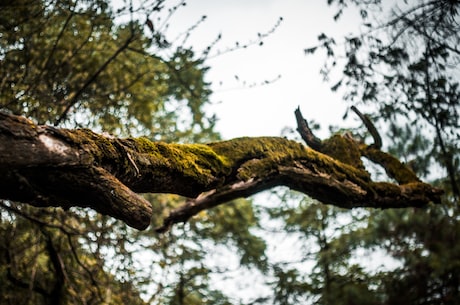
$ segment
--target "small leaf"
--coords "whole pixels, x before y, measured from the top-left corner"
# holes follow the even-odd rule
[[[317,49],[317,47],[311,47],[313,48],[308,48],[304,50],[304,53],[307,54],[314,54]]]
[[[340,80],[340,81],[336,83],[336,84],[331,87],[331,90],[335,92],[336,91],[339,89],[342,83],[342,80]]]

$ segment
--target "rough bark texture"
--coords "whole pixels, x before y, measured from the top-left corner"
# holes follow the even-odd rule
[[[190,198],[184,206],[172,212],[159,232],[165,230],[172,224],[185,221],[200,211],[239,197],[245,197],[275,186],[283,185],[304,193],[325,203],[347,208],[360,207],[388,208],[393,207],[419,207],[431,202],[438,202],[441,191],[409,175],[400,173],[409,170],[393,157],[369,146],[358,147],[372,159],[393,164],[393,176],[403,175],[404,179],[398,184],[374,182],[363,168],[352,166],[293,141],[276,137],[242,138],[207,144],[169,144],[161,142],[152,142],[145,138],[134,138],[120,139],[98,134],[86,129],[69,130],[37,125],[27,119],[0,112],[0,198],[24,202],[36,206],[59,206],[66,208],[73,206],[90,207],[101,213],[118,218],[135,228],[144,229],[149,225],[152,212],[151,204],[137,193],[174,193]]]

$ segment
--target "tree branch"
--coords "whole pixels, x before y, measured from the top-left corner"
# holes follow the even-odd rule
[[[162,226],[155,230],[159,233],[163,233],[169,230],[172,225],[176,223],[189,221],[188,220],[193,216],[204,210],[209,209],[221,204],[238,198],[247,197],[276,185],[276,184],[270,185],[275,182],[260,180],[251,179],[247,181],[241,181],[217,190],[215,189],[205,193],[200,194],[196,199],[188,199],[184,205],[172,211],[164,221]]]
[[[151,204],[137,193],[170,193],[185,196],[190,198],[184,206],[175,211],[166,219],[163,231],[175,223],[185,221],[203,209],[207,209],[239,197],[245,197],[276,186],[282,185],[304,193],[325,203],[348,208],[359,207],[376,207],[380,208],[422,206],[430,202],[439,202],[442,191],[417,180],[401,185],[373,182],[365,170],[342,162],[290,140],[275,137],[241,138],[206,144],[171,144],[150,141],[145,138],[131,138],[121,139],[100,135],[85,129],[68,130],[36,125],[27,119],[0,112],[0,185],[0,198],[24,202],[35,206],[90,207],[101,213],[115,217],[138,229],[144,229],[149,225],[152,212]]]
[[[377,149],[381,149],[382,145],[382,140],[380,135],[376,128],[372,122],[367,115],[362,114],[355,106],[351,106],[351,110],[353,110],[358,116],[362,121],[366,127],[373,138],[375,142],[370,146],[372,146]]]
[[[317,151],[321,151],[322,147],[322,141],[314,135],[308,124],[308,122],[304,119],[300,110],[299,106],[295,111],[295,115],[297,123],[297,130],[301,136],[304,141],[312,148]]]

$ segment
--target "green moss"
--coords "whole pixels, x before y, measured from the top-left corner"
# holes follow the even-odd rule
[[[319,171],[329,174],[340,181],[350,180],[356,183],[360,181],[363,188],[370,180],[370,176],[368,172],[361,168],[357,168],[353,166],[336,159],[330,156],[313,150],[309,150],[308,155],[308,160],[313,163],[318,170]]]
[[[145,137],[141,137],[137,138],[133,138],[125,139],[129,142],[131,142],[134,144],[133,148],[135,148],[140,152],[149,152],[153,150],[155,150],[156,144],[159,142],[154,142]]]
[[[240,138],[208,144],[173,144],[161,142],[155,142],[143,137],[138,138],[118,139],[105,137],[84,129],[69,131],[62,131],[66,137],[90,151],[95,163],[112,168],[116,167],[120,173],[128,173],[133,170],[133,162],[146,174],[158,177],[176,175],[184,177],[184,183],[196,183],[202,186],[218,185],[219,183],[236,179],[246,180],[256,177],[265,177],[279,170],[282,165],[293,166],[293,160],[303,167],[311,168],[312,172],[330,174],[334,179],[369,182],[369,175],[364,171],[339,161],[331,157],[308,148],[297,142],[278,137]],[[133,152],[132,156],[127,156],[131,148]]]
[[[185,144],[181,145],[177,144],[177,148],[188,154],[191,154],[196,157],[194,161],[199,165],[208,168],[212,169],[214,173],[221,173],[228,174],[230,170],[230,163],[228,159],[224,156],[218,155],[210,146],[201,144]]]
[[[225,156],[230,162],[233,168],[239,169],[237,173],[233,173],[240,179],[245,180],[255,177],[263,177],[272,172],[278,170],[279,166],[285,165],[292,166],[292,160],[302,162],[304,166],[310,167],[313,171],[324,172],[338,179],[349,179],[354,180],[369,181],[370,178],[367,172],[342,163],[324,154],[312,150],[297,142],[277,137],[262,137],[258,138],[241,138],[209,144],[217,154]]]
[[[154,142],[142,137],[141,138],[129,139],[130,145],[140,153],[145,154],[150,161],[158,165],[162,164],[168,168],[179,172],[186,177],[190,177],[194,180],[203,184],[207,184],[217,176],[222,176],[230,172],[230,164],[226,158],[218,155],[212,148],[207,145],[201,144],[173,144],[161,142]]]
[[[238,169],[238,172],[232,173],[240,179],[247,180],[256,176],[262,177],[278,167],[281,164],[286,163],[286,161],[305,156],[306,148],[299,143],[282,138],[272,137],[263,137],[253,138],[246,137],[208,144],[219,155],[224,156],[233,169]]]
[[[412,182],[419,182],[419,179],[412,170],[402,163],[396,158],[389,154],[376,149],[368,148],[363,150],[364,155],[374,162],[381,165],[385,170],[388,176],[395,179],[400,184],[404,184]]]
[[[348,164],[356,168],[365,169],[361,159],[361,153],[357,144],[354,140],[338,134],[331,137],[323,142],[322,153],[326,154],[337,160],[341,161],[343,163]]]
[[[208,144],[217,154],[224,156],[232,163],[239,163],[244,162],[250,159],[259,158],[269,158],[274,160],[284,158],[288,156],[299,156],[305,154],[305,147],[299,143],[282,138],[276,137],[260,137],[256,138],[244,137],[225,141]]]

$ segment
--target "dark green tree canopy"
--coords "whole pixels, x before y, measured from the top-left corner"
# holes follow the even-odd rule
[[[0,20],[1,73],[4,77],[0,89],[0,106],[14,113],[32,117],[39,123],[47,123],[55,126],[66,124],[93,127],[117,134],[136,134],[143,129],[143,134],[159,139],[168,139],[168,134],[181,118],[167,105],[177,103],[187,107],[192,119],[192,124],[208,129],[213,123],[212,118],[206,117],[202,109],[208,101],[209,89],[203,79],[207,69],[201,60],[195,58],[193,51],[178,46],[169,56],[160,56],[164,50],[172,48],[159,32],[146,32],[145,20],[131,20],[123,25],[115,24],[116,12],[111,12],[108,1],[7,1],[2,4]],[[170,120],[159,119],[163,116]],[[117,14],[127,14],[122,11]]]

